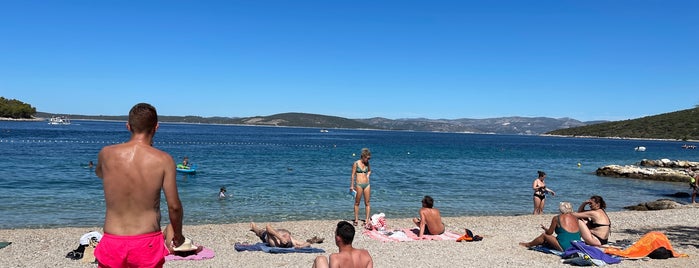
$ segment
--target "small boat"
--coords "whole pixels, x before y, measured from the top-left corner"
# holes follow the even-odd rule
[[[642,152],[646,151],[646,147],[642,146],[637,146],[639,147],[635,147],[634,150],[638,152]]]
[[[330,132],[326,129],[321,129],[320,132],[323,133],[327,133]]]
[[[186,166],[182,164],[178,164],[176,167],[177,172],[188,173],[195,173],[197,169],[197,166],[195,165],[190,166]]]
[[[71,124],[70,119],[64,116],[55,116],[50,118],[48,124],[53,125],[69,125]]]
[[[681,148],[686,149],[696,149],[696,145],[689,145],[685,144],[681,146],[683,147]]]

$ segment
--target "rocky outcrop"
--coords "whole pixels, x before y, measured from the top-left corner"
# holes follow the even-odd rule
[[[654,167],[680,168],[683,169],[690,168],[694,170],[699,169],[699,162],[695,162],[680,160],[672,160],[668,159],[652,160],[644,159],[640,162],[639,166]]]
[[[683,205],[675,201],[668,199],[660,199],[658,200],[644,203],[640,203],[637,205],[624,207],[625,209],[638,211],[659,210],[670,209],[674,209],[682,207]]]
[[[599,176],[643,179],[663,181],[682,182],[689,182],[691,178],[687,171],[683,169],[661,168],[651,168],[628,165],[623,166],[619,165],[609,165],[597,169],[595,173]]]

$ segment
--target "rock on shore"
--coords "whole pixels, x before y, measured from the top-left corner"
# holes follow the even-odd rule
[[[668,159],[654,160],[647,160],[645,159],[640,162],[640,166],[630,165],[609,165],[596,169],[596,175],[601,176],[627,178],[654,180],[662,181],[683,182],[689,182],[691,179],[691,175],[685,170],[688,168],[696,171],[699,167],[699,162],[683,161],[672,161]]]

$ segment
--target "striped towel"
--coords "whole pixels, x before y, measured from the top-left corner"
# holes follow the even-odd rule
[[[452,232],[448,231],[440,235],[423,235],[424,239],[421,239],[417,236],[419,232],[419,228],[405,228],[403,229],[399,229],[386,231],[368,230],[364,231],[363,234],[373,239],[378,240],[384,242],[404,242],[409,241],[432,240],[455,240],[462,235]]]

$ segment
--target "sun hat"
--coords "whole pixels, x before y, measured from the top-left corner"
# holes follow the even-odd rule
[[[178,247],[174,247],[173,250],[182,252],[183,251],[190,251],[197,250],[197,247],[194,245],[192,240],[188,238],[185,238],[185,241]]]

